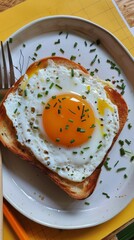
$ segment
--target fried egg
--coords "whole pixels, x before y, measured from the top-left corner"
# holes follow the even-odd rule
[[[5,108],[8,116],[12,122],[17,134],[17,140],[24,146],[28,147],[39,161],[48,168],[60,175],[62,177],[77,182],[81,182],[87,177],[91,175],[96,168],[102,161],[105,155],[110,147],[119,128],[119,119],[117,106],[113,104],[109,98],[108,98],[104,87],[107,83],[97,78],[91,76],[78,69],[72,69],[62,65],[56,64],[52,59],[48,59],[48,64],[46,68],[40,68],[35,72],[29,74],[25,74],[17,89],[13,92],[10,93],[4,103]]]

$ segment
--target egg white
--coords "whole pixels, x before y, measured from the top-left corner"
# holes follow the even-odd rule
[[[53,171],[57,172],[61,176],[70,180],[80,182],[90,175],[101,162],[112,143],[113,139],[118,131],[119,127],[119,119],[117,107],[107,97],[104,87],[106,83],[103,81],[84,73],[80,70],[74,70],[74,76],[71,75],[71,69],[68,69],[64,66],[59,66],[49,59],[48,65],[46,69],[40,69],[37,74],[33,74],[29,79],[26,73],[19,87],[15,92],[9,94],[4,104],[7,114],[16,130],[18,140],[21,144],[26,146],[31,149],[32,152],[39,161]],[[92,138],[84,144],[78,147],[70,148],[60,147],[51,142],[48,138],[44,130],[42,122],[42,114],[45,104],[52,96],[70,92],[71,92],[85,96],[87,101],[92,105],[96,119],[98,119]],[[104,116],[100,115],[97,109],[97,103],[100,98],[105,100],[113,109],[113,112],[106,108]],[[50,85],[52,82],[59,85],[62,88],[58,88],[54,85],[50,90]],[[103,119],[103,127],[100,127],[100,118]],[[86,90],[90,89],[90,91]]]

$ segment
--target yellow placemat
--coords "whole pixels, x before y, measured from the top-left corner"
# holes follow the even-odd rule
[[[14,32],[21,27],[31,21],[44,16],[62,14],[77,16],[90,20],[104,27],[114,34],[126,47],[134,57],[134,38],[123,21],[112,2],[112,0],[59,0],[47,1],[31,0],[27,0],[22,3],[12,8],[0,13],[0,39],[4,40],[10,36]],[[26,230],[31,240],[59,240],[61,239],[66,240],[70,239],[85,240],[91,239],[92,240],[99,240],[123,224],[127,221],[134,217],[134,199],[123,211],[111,220],[105,223],[95,227],[79,230],[59,230],[47,228],[35,223],[28,219],[23,216],[15,210],[13,209],[14,213],[20,221]],[[17,240],[17,238],[4,218],[4,240]]]

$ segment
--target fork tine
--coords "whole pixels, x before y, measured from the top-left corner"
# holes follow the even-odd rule
[[[12,58],[9,46],[9,42],[7,40],[7,49],[9,62],[10,76],[9,87],[10,87],[15,83],[15,79],[14,70]]]
[[[1,40],[1,48],[3,63],[4,75],[4,77],[3,81],[4,79],[3,84],[3,88],[8,88],[8,78],[7,69],[5,57],[3,44]]]

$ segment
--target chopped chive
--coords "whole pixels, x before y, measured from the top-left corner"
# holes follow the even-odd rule
[[[83,76],[82,78],[82,83],[86,82],[85,81],[85,78]]]
[[[85,133],[85,129],[83,129],[79,127],[77,128],[77,132],[84,133]]]
[[[125,150],[122,148],[120,148],[120,155],[123,156],[125,155]]]
[[[60,47],[60,51],[63,55],[64,54],[64,50],[61,48]]]
[[[114,165],[115,168],[119,162],[119,159]]]
[[[55,56],[57,54],[54,52],[50,55]]]
[[[129,130],[130,128],[131,130],[132,126],[129,122],[128,127]]]
[[[47,77],[46,80],[46,82],[49,82],[50,80],[51,79]]]
[[[118,172],[126,170],[126,167],[121,167],[123,168],[119,168],[115,171]]]
[[[38,51],[42,46],[40,43],[36,48],[36,51]]]
[[[96,127],[95,124],[92,124],[90,128],[92,128]]]
[[[110,198],[110,197],[107,193],[103,192],[101,193],[104,195],[108,198]]]
[[[77,151],[74,151],[71,153],[76,154],[77,154]]]
[[[59,34],[60,35],[64,32],[60,31]]]
[[[23,45],[24,49],[26,46],[27,45],[23,43],[22,47]]]
[[[24,93],[25,98],[27,95],[27,90],[25,88]]]
[[[60,138],[56,138],[56,142],[60,142]]]
[[[71,142],[69,143],[74,143],[76,141],[73,139],[69,141]]]
[[[87,150],[91,147],[85,147],[82,149]]]
[[[102,145],[103,144],[98,145],[97,149],[99,149],[103,146]]]
[[[118,73],[119,76],[121,74],[121,70],[117,67],[114,67],[114,68]]]
[[[40,98],[43,96],[42,94],[38,93],[37,97]]]
[[[67,131],[69,129],[69,125],[66,125],[65,128]]]
[[[133,155],[130,159],[131,163],[134,159],[134,156]]]
[[[90,45],[90,47],[94,45],[95,43],[96,42],[92,42]]]
[[[67,120],[72,123],[75,122],[71,119]]]
[[[131,143],[131,141],[128,141],[126,138],[125,141],[129,146]]]
[[[61,169],[62,168],[58,167],[56,169],[57,171]]]
[[[53,98],[51,99],[56,99],[56,95],[55,95],[51,97]]]
[[[62,89],[62,87],[60,85],[56,84],[55,85],[56,87],[60,89]]]
[[[121,85],[117,85],[116,87],[121,90],[122,90],[121,93],[122,96],[124,94],[126,85],[123,83]]]
[[[87,47],[87,43],[88,42],[84,41],[85,46]]]
[[[128,177],[127,174],[124,174],[124,178],[126,179]]]
[[[54,85],[53,81],[49,87],[49,89],[53,89],[52,88]]]
[[[55,44],[59,44],[60,43],[60,39],[59,39],[55,42],[53,43]]]
[[[18,109],[16,108],[14,112],[14,115],[16,113]]]
[[[90,73],[91,76],[94,76],[94,72],[92,70]]]
[[[91,61],[90,66],[92,66],[95,62],[97,58],[98,55],[95,55],[94,59]]]
[[[118,141],[121,146],[125,145],[124,144],[124,141],[120,140]]]
[[[33,126],[34,129],[38,129],[38,127],[37,126]]]
[[[110,171],[112,168],[108,166],[108,160],[103,163],[105,164],[103,164],[107,171]]]
[[[104,139],[107,135],[107,133],[104,133],[103,135]]]
[[[75,42],[73,47],[76,48],[78,44],[79,43]]]
[[[76,56],[72,55],[70,58],[70,60],[74,61],[75,59],[76,61]]]
[[[96,50],[96,48],[92,49],[90,49],[90,53],[97,51]]]
[[[48,95],[48,91],[49,90],[45,91],[45,95]]]
[[[33,57],[32,60],[35,61],[36,59],[37,58]]]
[[[90,205],[90,203],[89,202],[85,202],[85,205]]]
[[[66,33],[66,40],[68,37],[69,33]]]
[[[97,73],[99,71],[96,67],[94,71]]]

